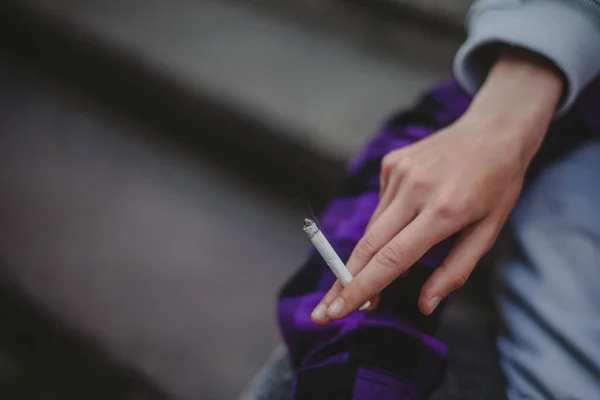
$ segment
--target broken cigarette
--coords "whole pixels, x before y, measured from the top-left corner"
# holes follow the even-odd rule
[[[321,256],[344,288],[347,286],[353,278],[353,276],[339,257],[329,242],[325,237],[314,221],[310,219],[305,219],[303,229]],[[360,310],[364,310],[372,304],[368,301],[360,307]]]

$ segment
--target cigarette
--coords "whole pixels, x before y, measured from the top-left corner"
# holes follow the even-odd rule
[[[321,256],[344,288],[347,286],[353,278],[352,275],[321,231],[313,220],[309,219],[305,219],[303,229],[306,234]],[[372,304],[368,301],[360,307],[360,310],[364,310]]]

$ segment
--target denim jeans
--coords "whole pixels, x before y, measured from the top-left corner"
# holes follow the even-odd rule
[[[600,140],[592,140],[575,149],[537,176],[522,195],[510,218],[509,227],[516,242],[516,249],[498,270],[496,296],[504,327],[498,338],[501,366],[507,378],[507,398],[512,399],[600,399]]]

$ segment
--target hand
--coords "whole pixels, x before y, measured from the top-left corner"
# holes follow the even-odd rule
[[[561,95],[562,78],[552,65],[529,54],[518,51],[504,56],[496,63],[468,111],[456,123],[415,144],[388,154],[382,162],[380,202],[363,237],[359,242],[346,265],[355,277],[344,290],[337,281],[311,316],[319,325],[344,317],[369,299],[376,305],[377,294],[414,264],[434,245],[458,232],[458,237],[451,251],[443,263],[430,277],[421,290],[419,306],[423,314],[430,314],[444,297],[464,284],[478,261],[491,247],[518,198],[528,166],[541,143]]]

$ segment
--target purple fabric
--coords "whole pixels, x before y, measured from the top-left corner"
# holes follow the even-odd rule
[[[443,302],[433,315],[426,317],[418,312],[417,299],[421,286],[435,267],[439,266],[448,252],[452,243],[451,238],[432,248],[421,260],[412,267],[406,277],[399,278],[382,293],[380,307],[373,313],[355,312],[341,321],[336,321],[325,327],[315,325],[310,318],[310,313],[334,282],[335,278],[322,260],[314,252],[300,271],[281,292],[277,310],[279,326],[296,370],[293,399],[298,400],[338,399],[342,400],[383,399],[419,399],[427,396],[439,382],[444,370],[447,348],[434,337],[438,317],[444,306]],[[345,262],[362,235],[378,201],[380,164],[382,157],[391,151],[411,144],[449,125],[464,113],[471,99],[453,80],[439,86],[425,96],[417,106],[397,116],[388,123],[353,157],[348,166],[349,176],[343,186],[341,194],[333,200],[320,220],[321,229]],[[600,103],[600,80],[593,83],[575,112],[596,129],[600,129],[600,119],[597,107]]]
[[[360,400],[376,398],[377,399],[419,399],[418,394],[412,386],[394,377],[380,373],[381,372],[360,368],[357,373],[353,396],[353,400]]]
[[[303,287],[299,291],[283,289],[278,306],[279,325],[291,357],[298,371],[295,399],[303,398],[297,385],[309,386],[314,384],[302,379],[303,375],[328,366],[350,366],[354,379],[352,390],[347,393],[342,388],[338,394],[329,392],[322,398],[373,399],[417,399],[432,388],[443,370],[447,350],[446,346],[433,337],[431,330],[423,327],[434,324],[416,320],[437,319],[438,312],[430,317],[406,315],[402,308],[382,296],[380,311],[372,313],[356,312],[341,321],[336,321],[325,327],[316,326],[310,319],[310,313],[334,282],[334,276],[318,256],[313,256],[304,268],[313,272],[297,275],[288,287]],[[351,161],[349,165],[350,177],[346,183],[346,189],[359,188],[358,193],[343,194],[332,201],[320,221],[321,229],[345,261],[364,232],[370,217],[378,203],[379,181],[379,166],[381,158],[392,150],[401,148],[427,136],[452,122],[461,115],[469,104],[469,97],[453,81],[440,86],[424,99],[416,109],[417,115],[405,114],[385,125]],[[409,379],[385,369],[385,365],[377,365],[377,360],[362,361],[353,352],[360,353],[360,344],[349,338],[357,332],[368,331],[381,328],[385,339],[395,333],[418,354],[410,368],[418,373]],[[414,268],[428,271],[410,285],[417,287],[434,267],[438,266],[448,252],[450,241],[446,241],[428,252]],[[347,379],[341,367],[337,370],[331,368],[326,371],[339,371],[322,375]],[[411,314],[416,315],[416,298],[413,293],[413,301]],[[320,396],[312,390],[310,396],[314,400]],[[405,362],[399,358],[398,364]],[[412,119],[414,123],[405,123]]]

